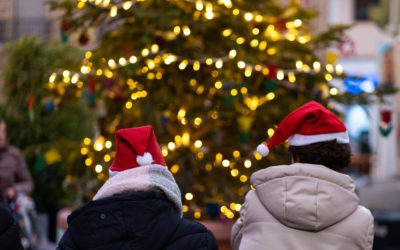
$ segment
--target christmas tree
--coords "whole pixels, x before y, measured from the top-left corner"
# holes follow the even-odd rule
[[[81,187],[87,184],[84,179],[85,174],[89,180],[97,177],[92,175],[92,171],[87,171],[79,166],[83,165],[85,159],[80,153],[80,145],[83,138],[93,135],[93,124],[95,119],[84,100],[76,96],[78,92],[68,86],[72,80],[64,81],[48,81],[50,73],[68,64],[71,69],[79,69],[80,63],[85,55],[79,48],[59,42],[47,42],[35,36],[29,36],[5,45],[4,53],[7,57],[7,63],[3,71],[5,104],[0,105],[0,115],[7,123],[8,129],[7,133],[11,144],[20,148],[24,154],[35,183],[35,188],[33,196],[39,211],[57,210],[62,200],[76,200],[76,196],[80,194],[78,190],[85,190]],[[72,180],[74,176],[81,176],[81,182],[75,181],[73,186],[61,188],[60,185],[65,179]],[[71,76],[74,82],[77,76]]]
[[[113,135],[118,128],[133,127],[149,124],[153,125],[164,156],[182,191],[185,216],[194,218],[217,217],[220,211],[228,218],[233,218],[238,211],[244,195],[250,188],[249,177],[255,170],[282,163],[287,163],[286,144],[273,150],[265,160],[255,152],[256,146],[271,135],[280,120],[292,110],[312,99],[327,104],[331,97],[338,94],[337,89],[329,87],[328,82],[333,78],[342,76],[342,65],[335,65],[337,54],[331,52],[324,54],[326,48],[337,46],[342,37],[345,26],[330,27],[326,32],[315,34],[309,22],[318,15],[314,11],[302,8],[299,1],[290,1],[284,6],[275,1],[262,0],[175,1],[156,0],[134,1],[86,0],[73,1],[65,0],[51,2],[53,9],[64,9],[62,35],[65,41],[74,34],[78,34],[79,42],[84,45],[96,39],[97,46],[86,53],[78,75],[88,92],[86,97],[99,111],[99,132],[96,138],[86,138],[80,151],[86,158],[85,165],[98,173],[98,180],[105,181],[114,154]],[[53,75],[56,79],[64,77],[56,70]],[[90,38],[88,33],[97,33],[97,38]],[[323,59],[317,56],[326,55]]]

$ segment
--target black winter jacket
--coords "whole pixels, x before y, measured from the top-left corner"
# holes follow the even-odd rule
[[[216,240],[210,231],[209,231],[202,225],[198,223],[180,218],[172,203],[168,201],[162,193],[153,191],[144,191],[127,194],[119,194],[106,198],[89,202],[88,204],[73,212],[68,218],[68,223],[69,227],[63,236],[58,247],[59,250],[82,249],[104,250],[108,249],[117,250],[133,249],[138,250],[154,250],[159,249],[176,250],[183,249],[187,250],[194,249],[218,249]]]
[[[12,215],[6,206],[0,203],[0,249],[3,250],[22,250],[23,248],[21,244],[19,233],[19,230],[13,219]]]

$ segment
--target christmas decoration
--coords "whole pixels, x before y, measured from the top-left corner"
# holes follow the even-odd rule
[[[342,77],[343,69],[340,65],[335,65],[337,58],[326,60],[317,56],[325,52],[325,48],[338,46],[346,26],[334,26],[320,34],[310,32],[313,28],[310,21],[316,15],[315,11],[303,9],[298,1],[291,1],[283,6],[279,2],[267,0],[231,1],[137,1],[134,5],[129,1],[63,1],[50,1],[53,9],[63,10],[65,18],[69,18],[72,32],[82,32],[83,27],[87,29],[101,30],[102,34],[92,51],[87,51],[78,71],[72,71],[66,63],[63,68],[70,71],[70,75],[76,74],[87,92],[83,91],[93,107],[103,110],[99,122],[100,131],[95,137],[85,141],[81,148],[85,162],[85,167],[94,170],[98,180],[105,181],[109,175],[107,171],[115,155],[115,148],[110,143],[117,129],[147,125],[153,125],[162,153],[170,170],[177,180],[184,198],[184,215],[198,219],[205,216],[216,217],[215,206],[209,207],[210,201],[217,202],[224,217],[233,218],[240,209],[238,205],[249,188],[249,178],[252,172],[272,164],[285,163],[284,147],[278,147],[264,160],[255,151],[258,141],[266,136],[276,124],[292,110],[315,98],[314,87],[322,83],[327,84],[332,78]],[[321,102],[326,104],[332,95],[319,96]],[[59,78],[61,72],[55,72]]]

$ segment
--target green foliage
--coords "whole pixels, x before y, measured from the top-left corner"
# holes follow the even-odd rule
[[[87,136],[92,136],[95,116],[83,99],[75,97],[77,86],[69,86],[62,82],[55,82],[52,86],[49,82],[49,75],[54,71],[66,65],[73,69],[78,67],[83,56],[82,52],[79,48],[57,42],[46,42],[35,36],[28,36],[5,46],[5,53],[7,57],[7,65],[4,71],[4,87],[6,100],[5,104],[0,106],[0,115],[7,121],[9,141],[23,150],[36,185],[33,196],[38,204],[39,210],[57,206],[62,199],[66,198],[66,190],[60,186],[67,174],[75,175],[74,166],[83,164],[83,159],[79,152],[81,140]],[[52,149],[53,155],[45,155]],[[78,170],[80,177],[82,171]],[[77,194],[76,190],[71,192]]]

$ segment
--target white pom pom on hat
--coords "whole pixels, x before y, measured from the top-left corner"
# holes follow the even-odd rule
[[[269,149],[266,143],[267,142],[264,142],[260,144],[257,147],[257,153],[258,153],[262,156],[264,157],[268,155],[269,153]]]
[[[264,142],[258,145],[257,152],[262,156],[267,156],[270,149],[288,140],[289,144],[293,146],[303,146],[319,142],[335,140],[339,143],[344,144],[349,143],[349,137],[345,125],[330,111],[320,104],[314,101],[311,101],[293,111],[283,119],[268,142],[269,143]]]

